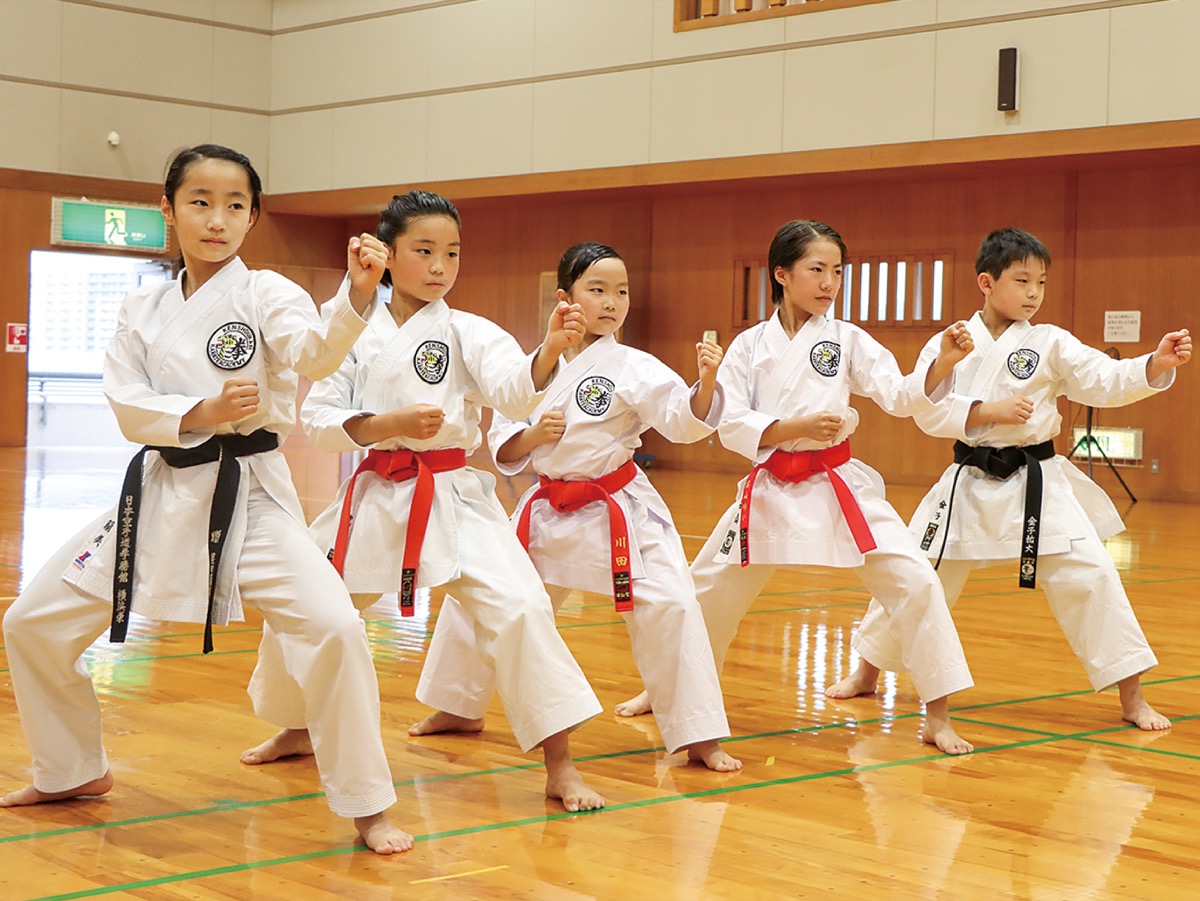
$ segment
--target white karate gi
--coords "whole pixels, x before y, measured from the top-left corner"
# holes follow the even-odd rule
[[[649,354],[623,345],[610,336],[598,339],[558,372],[540,404],[526,420],[514,421],[496,413],[487,440],[494,456],[502,445],[550,411],[563,411],[567,430],[559,441],[540,446],[520,461],[496,464],[504,475],[516,475],[529,463],[538,474],[557,480],[590,480],[602,477],[630,461],[645,431],[653,427],[670,440],[688,444],[710,435],[721,416],[721,391],[716,392],[706,422],[693,417],[689,403],[693,392],[674,371]],[[634,612],[621,614],[629,630],[634,658],[650,697],[655,716],[668,751],[729,735],[717,674],[681,541],[665,503],[640,468],[630,483],[612,495],[626,517]],[[570,513],[558,513],[546,501],[536,501],[531,511],[529,556],[559,604],[571,588],[613,596],[609,507],[599,500]],[[468,683],[485,692],[491,680],[488,673],[468,674]],[[512,518],[515,523],[537,489],[536,484],[522,497]],[[461,627],[451,634],[468,635]]]
[[[601,711],[600,705],[555,627],[552,605],[534,568],[513,533],[496,495],[493,475],[466,467],[434,474],[435,492],[418,568],[416,587],[444,586],[454,597],[471,625],[465,654],[479,656],[498,671],[497,689],[521,750],[529,751],[550,736],[578,726]],[[379,450],[411,449],[417,452],[461,447],[469,454],[481,444],[480,417],[484,405],[524,416],[539,401],[531,377],[531,360],[509,334],[482,317],[453,309],[441,300],[426,305],[399,328],[385,304],[377,304],[366,329],[337,372],[315,385],[302,406],[301,419],[315,448],[333,451],[361,449],[344,430],[345,421],[365,413],[383,413],[420,403],[438,406],[446,414],[441,428],[432,439],[391,438],[376,445]],[[357,481],[344,577],[357,605],[364,608],[384,593],[397,591],[415,480],[394,482],[366,472]],[[416,693],[422,703],[466,718],[481,718],[487,709],[463,701],[457,672],[469,662],[440,659],[447,596]],[[271,631],[266,629],[251,690],[259,704],[287,722],[303,723],[302,701],[280,669]],[[310,531],[322,549],[333,548],[347,482],[329,507],[313,523]]]
[[[105,363],[104,387],[122,430],[131,441],[159,446],[197,446],[214,435],[269,430],[284,439],[293,426],[298,373],[317,379],[334,370],[365,324],[351,308],[346,285],[327,306],[324,326],[310,297],[298,286],[270,271],[251,272],[235,258],[184,301],[180,280],[135,291],[126,298]],[[380,735],[378,689],[364,629],[336,573],[306,534],[301,509],[283,453],[276,450],[240,458],[239,492],[217,579],[216,624],[241,619],[243,602],[259,608],[269,628],[286,637],[281,653],[302,686],[317,763],[331,809],[344,817],[370,816],[394,804],[395,795]],[[100,708],[81,654],[109,625],[117,532],[114,510],[84,529],[52,558],[5,615],[4,624],[13,685],[34,764],[34,785],[43,792],[65,791],[102,776],[109,769],[101,738]],[[217,471],[216,463],[177,469],[166,465],[155,451],[146,457],[134,579],[134,611],[157,619],[203,623],[207,609],[209,515]],[[236,375],[256,379],[262,400],[256,413],[236,423],[178,434],[182,416]]]
[[[953,622],[943,611],[944,600],[937,576],[885,496],[882,478],[872,469],[854,458],[835,469],[853,491],[878,547],[865,555],[859,552],[828,477],[820,473],[798,483],[784,482],[765,470],[759,473],[752,497],[749,541],[750,565],[740,566],[739,505],[735,499],[690,567],[719,670],[741,619],[778,565],[819,565],[855,569],[866,587],[886,605],[888,631],[904,649],[903,656],[921,699],[932,700],[971,686],[972,681]],[[925,367],[903,377],[892,354],[855,324],[812,316],[789,341],[776,312],[771,318],[736,336],[724,358],[717,377],[725,392],[726,408],[719,432],[723,445],[758,464],[778,449],[791,452],[821,449],[841,443],[853,433],[859,419],[849,403],[851,394],[869,397],[890,415],[909,416],[935,406],[924,394]],[[774,421],[824,411],[840,414],[846,423],[831,443],[798,438],[779,446],[758,447],[763,432]],[[939,400],[947,390],[941,384],[934,395]]]
[[[954,369],[951,400],[915,417],[920,428],[934,436],[955,438],[973,446],[1029,446],[1055,438],[1062,427],[1056,401],[1060,395],[1093,407],[1116,407],[1139,400],[1171,386],[1175,372],[1167,372],[1153,385],[1146,382],[1147,355],[1117,362],[1055,325],[1015,322],[995,341],[977,312],[968,323],[976,350]],[[1157,662],[1138,624],[1115,567],[1101,543],[1124,528],[1108,495],[1062,455],[1042,461],[1043,489],[1037,580],[1074,652],[1083,664],[1093,688],[1099,691],[1154,666]],[[999,479],[974,466],[964,466],[958,478],[948,536],[944,523],[957,464],[951,464],[922,500],[910,523],[912,533],[919,541],[930,531],[927,554],[935,560],[946,542],[939,573],[948,605],[956,603],[972,568],[1010,563],[1015,577],[1020,554],[1026,478],[1024,467],[1007,479]],[[853,644],[870,662],[885,669],[903,669],[895,644],[881,621],[884,612],[872,602]],[[965,419],[975,401],[999,401],[1019,393],[1032,399],[1034,414],[1023,424],[993,424],[968,430]],[[934,357],[937,335],[924,347],[917,369]]]

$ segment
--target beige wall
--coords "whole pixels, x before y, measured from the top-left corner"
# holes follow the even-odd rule
[[[62,0],[4,0],[0,48],[0,168],[157,182],[172,148],[209,139],[235,145],[265,164],[269,191],[276,194],[475,178],[1084,128],[1200,117],[1200,92],[1177,89],[1200,80],[1200,62],[1189,42],[1200,30],[1200,3],[1195,0],[902,0],[679,33],[673,31],[673,0]],[[1015,115],[995,112],[996,50],[1005,45],[1021,49],[1022,107]],[[104,140],[113,129],[123,138],[114,150]]]

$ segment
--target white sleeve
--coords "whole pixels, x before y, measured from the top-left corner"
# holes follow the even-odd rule
[[[488,446],[493,460],[498,470],[502,475],[511,476],[518,474],[527,466],[530,460],[530,455],[526,455],[515,461],[508,463],[503,463],[497,459],[497,454],[504,444],[532,425],[531,419],[517,420],[510,419],[497,410],[493,410],[492,420],[487,437]]]
[[[520,420],[530,415],[545,393],[535,390],[532,378],[532,366],[536,353],[525,355],[515,338],[491,321],[480,317],[472,317],[467,327],[471,329],[471,334],[460,341],[464,361],[486,405],[514,420]]]
[[[1152,384],[1147,381],[1146,370],[1150,354],[1123,360],[1114,360],[1104,353],[1083,343],[1067,331],[1058,329],[1053,351],[1055,371],[1061,386],[1060,392],[1073,402],[1092,407],[1118,407],[1144,399],[1171,386],[1174,380],[1174,370],[1169,370]]]
[[[733,340],[719,367],[717,380],[723,394],[723,413],[718,428],[719,439],[726,448],[754,462],[758,456],[762,433],[779,418],[754,410],[750,402],[750,379],[749,375],[752,352],[752,332],[748,331],[740,334]]]
[[[698,389],[698,384],[689,387],[670,367],[650,355],[639,355],[635,407],[640,418],[673,443],[688,444],[708,437],[720,422],[724,404],[724,391],[718,383],[707,417],[702,421],[692,414],[691,399]]]
[[[260,327],[269,351],[282,367],[291,369],[315,382],[333,373],[366,326],[366,321],[355,312],[349,298],[350,284],[348,278],[344,279],[335,296],[324,304],[319,314],[310,296],[296,284],[274,272],[264,270],[255,273],[255,290],[261,309]],[[366,313],[378,302],[377,292]]]
[[[908,376],[903,375],[892,353],[862,329],[855,328],[847,333],[847,343],[852,344],[850,382],[852,393],[868,397],[887,413],[897,417],[910,417],[929,410],[934,404],[925,394],[924,382],[928,367],[920,364]]]
[[[116,416],[121,431],[129,441],[145,445],[180,447],[195,447],[215,435],[215,427],[193,430],[180,435],[181,418],[206,397],[174,394],[161,394],[154,389],[146,372],[144,352],[131,339],[128,320],[130,297],[120,309],[116,331],[106,351],[103,379],[104,392]]]
[[[934,437],[968,440],[966,421],[971,407],[980,400],[955,393],[957,381],[956,372],[952,370],[951,374],[939,385],[930,400],[934,403],[929,408],[915,412],[913,419],[922,431]],[[913,373],[926,373],[936,358],[940,346],[941,332],[930,339],[922,350]],[[971,439],[979,437],[972,434]]]
[[[339,452],[365,449],[351,438],[345,430],[345,423],[349,420],[372,411],[362,409],[361,404],[354,391],[355,377],[358,364],[357,354],[353,347],[334,373],[313,384],[301,407],[300,420],[306,434],[314,448],[328,452]]]

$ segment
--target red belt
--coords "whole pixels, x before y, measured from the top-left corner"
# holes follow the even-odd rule
[[[628,529],[623,510],[611,495],[631,482],[637,474],[636,464],[630,459],[621,467],[597,479],[576,481],[554,480],[539,475],[540,486],[525,506],[518,521],[517,534],[523,546],[528,549],[531,511],[534,501],[546,499],[556,511],[563,513],[575,511],[594,501],[603,501],[608,505],[614,604],[617,612],[628,612],[634,610],[629,568]]]
[[[400,609],[403,616],[413,616],[413,600],[417,569],[431,510],[434,491],[433,473],[459,469],[466,465],[465,449],[450,448],[441,450],[418,452],[406,449],[390,451],[371,450],[350,479],[344,497],[332,561],[339,574],[343,572],[350,531],[352,505],[355,482],[361,473],[369,471],[391,481],[401,482],[416,478],[406,533],[400,589]]]
[[[764,462],[755,466],[747,478],[740,503],[741,566],[749,565],[749,528],[752,491],[759,471],[765,469],[781,480],[791,483],[799,483],[818,473],[824,472],[829,476],[844,517],[860,552],[864,554],[876,548],[876,543],[850,487],[833,469],[851,460],[850,442],[844,441],[830,448],[812,451],[788,452],[777,450]]]

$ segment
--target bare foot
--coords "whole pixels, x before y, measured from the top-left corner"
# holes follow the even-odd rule
[[[556,768],[552,772],[548,767],[545,793],[547,797],[561,801],[565,809],[572,812],[594,810],[605,807],[605,799],[587,786],[578,770],[571,764]]]
[[[846,699],[874,693],[881,670],[863,660],[851,675],[826,688],[824,693],[827,697],[839,699]]]
[[[476,733],[484,730],[485,718],[472,719],[459,716],[442,711],[437,711],[421,721],[409,727],[408,734],[414,736],[434,734],[447,732],[456,733]]]
[[[102,777],[88,782],[76,788],[59,792],[42,792],[31,785],[8,794],[0,799],[0,808],[24,806],[61,801],[77,798],[95,797],[105,794],[111,790],[114,784],[114,778],[109,770]]]
[[[1146,703],[1146,698],[1142,697],[1140,689],[1134,698],[1127,703],[1121,698],[1121,719],[1134,725],[1145,732],[1162,732],[1166,729],[1171,728],[1171,721]]]
[[[283,729],[266,741],[243,752],[240,758],[240,762],[247,765],[260,765],[288,757],[312,755],[313,750],[308,731],[304,729]]]
[[[392,824],[384,812],[369,816],[354,818],[355,825],[364,843],[377,854],[386,855],[412,850],[414,843],[413,837]]]
[[[947,696],[927,703],[923,736],[924,742],[935,746],[944,753],[954,755],[968,754],[974,750],[973,745],[957,735],[951,722],[948,711]]]
[[[634,717],[650,713],[652,709],[650,700],[647,691],[643,690],[640,694],[616,705],[614,709],[615,714],[622,717]]]
[[[701,762],[711,770],[719,772],[730,772],[742,769],[742,762],[724,751],[717,740],[695,742],[687,748],[689,760]]]
[[[1162,731],[1171,729],[1171,721],[1151,707],[1143,697],[1140,686],[1140,678],[1136,676],[1119,684],[1123,719],[1146,731]]]

